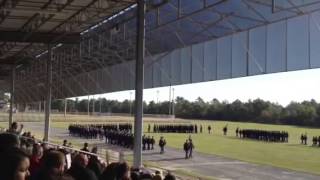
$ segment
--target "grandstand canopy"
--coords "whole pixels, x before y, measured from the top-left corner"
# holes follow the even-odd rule
[[[44,140],[49,140],[51,99],[56,99],[134,89],[136,89],[134,133],[134,167],[141,167],[141,152],[143,120],[143,88],[149,88],[217,80],[247,76],[320,67],[320,0],[48,0],[1,0],[0,5],[0,91],[11,91],[12,97],[10,103],[9,127],[13,121],[13,104],[46,101],[45,112]]]
[[[317,35],[320,1],[316,0],[168,0],[147,0],[146,27],[146,37],[145,88],[182,84],[285,71],[318,67],[318,63],[312,64],[312,34]],[[52,0],[48,1],[34,0],[2,0],[0,6],[0,89],[9,91],[12,66],[16,67],[16,102],[33,102],[45,99],[47,44],[51,44],[53,61],[53,87],[52,92],[53,98],[61,98],[134,89],[134,80],[135,72],[134,67],[136,40],[136,0]],[[308,45],[307,49],[303,49],[290,43],[300,42]],[[295,60],[292,53],[297,49],[302,59]],[[302,39],[291,39],[300,33]]]

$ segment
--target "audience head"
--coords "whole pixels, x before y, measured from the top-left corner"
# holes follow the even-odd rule
[[[65,162],[65,158],[64,154],[58,151],[53,150],[51,151],[50,151],[46,154],[45,155],[43,161],[43,168],[48,171],[53,172],[55,174],[60,174],[64,172]]]
[[[63,140],[63,146],[67,146],[67,140],[65,140],[67,139]]]
[[[169,172],[165,177],[164,180],[176,180],[175,176],[173,175]]]
[[[135,171],[132,171],[130,176],[131,178],[131,180],[140,180],[140,176],[139,172]]]
[[[46,151],[50,149],[48,145],[48,144],[43,142],[41,145],[43,149],[43,151]]]
[[[98,150],[98,147],[96,146],[92,148],[91,152],[95,154],[97,154]]]
[[[10,148],[12,149],[7,149],[7,151],[3,152],[0,156],[1,161],[0,166],[1,171],[0,172],[0,179],[7,180],[25,180],[30,174],[28,170],[30,165],[30,163],[29,158],[27,154],[21,150],[17,148]]]
[[[11,125],[11,128],[9,129],[13,130],[17,130],[18,126],[18,123],[17,122],[13,122]]]
[[[68,147],[72,147],[72,143],[70,141],[68,144]]]
[[[125,180],[130,180],[129,167],[127,163],[110,163],[112,164],[108,165],[102,174],[102,175],[100,179],[110,179]]]
[[[117,179],[125,180],[126,179],[130,179],[129,176],[130,178],[129,169],[130,171],[129,165],[125,162],[121,163],[118,163],[117,170]]]
[[[16,147],[18,148],[20,145],[20,141],[18,137],[19,136],[13,135],[15,134],[4,133],[2,134],[0,134],[0,152],[4,151],[11,148]]]
[[[72,163],[72,164],[77,166],[86,167],[88,164],[88,159],[87,155],[86,155],[82,153],[78,154],[77,154],[74,159]]]
[[[38,157],[36,158],[41,159],[43,155],[43,149],[41,145],[39,144],[34,144],[33,147],[32,152],[32,156],[34,157]]]

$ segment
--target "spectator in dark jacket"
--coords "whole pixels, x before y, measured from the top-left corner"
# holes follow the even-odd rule
[[[19,148],[20,146],[20,141],[18,137],[19,136],[13,135],[15,134],[4,133],[2,134],[0,134],[0,152],[7,151],[5,150],[10,149],[14,147]]]
[[[87,168],[93,171],[97,177],[100,177],[101,173],[102,173],[103,167],[99,160],[97,156],[91,155]],[[91,152],[95,154],[97,154],[98,150],[98,148],[96,147],[94,147]]]
[[[74,179],[70,176],[64,173],[65,169],[64,170],[65,164],[65,157],[63,153],[58,151],[52,150],[48,152],[48,153],[44,155],[40,170],[33,176],[32,175],[32,180],[72,180]]]
[[[30,159],[30,166],[29,170],[31,174],[36,174],[36,173],[40,168],[40,162],[43,155],[43,150],[42,146],[38,144],[34,144],[33,147],[32,151],[32,155]]]
[[[71,167],[68,172],[75,180],[97,180],[97,177],[93,171],[87,168],[88,163],[88,159],[87,155],[83,154],[80,154],[76,155],[72,163]]]

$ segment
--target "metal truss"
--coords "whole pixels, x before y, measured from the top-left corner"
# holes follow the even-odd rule
[[[203,0],[166,0],[156,2],[150,1],[148,5],[146,17],[146,51],[148,56],[153,56],[162,53],[166,54],[171,52],[175,49],[184,47],[212,39],[214,39],[234,33],[244,31],[259,26],[279,21],[306,13],[309,13],[320,9],[320,1],[314,1],[310,3],[300,4],[293,0],[284,0],[287,2],[282,4],[276,3],[272,0],[242,0],[238,1],[222,0],[213,1]],[[111,16],[95,25],[90,24],[89,22],[97,22],[103,14],[99,15],[100,11],[90,13],[95,7],[99,1],[90,1],[87,7],[74,13],[72,17],[64,21],[59,21],[62,24],[53,28],[54,32],[59,32],[61,37],[69,35],[70,31],[65,31],[69,28],[72,32],[76,32],[87,27],[87,30],[81,33],[81,38],[79,43],[75,44],[67,44],[57,47],[53,50],[53,98],[60,98],[104,92],[104,88],[99,86],[101,80],[95,77],[91,77],[90,72],[110,66],[130,61],[135,59],[136,45],[136,7],[133,5],[125,11],[114,16]],[[31,99],[37,100],[42,98],[46,95],[40,93],[45,82],[46,73],[45,69],[46,65],[46,54],[45,56],[46,47],[32,43],[22,47],[22,49],[17,48],[15,52],[9,55],[15,57],[30,58],[31,62],[26,66],[22,66],[18,69],[17,82],[18,86],[25,87],[30,87],[30,93],[36,94]],[[131,1],[119,5],[117,1],[113,1],[114,8],[118,5],[120,10],[124,5],[129,5]],[[82,74],[88,74],[86,80],[80,81],[76,78]],[[73,82],[73,85],[79,87],[79,91],[75,92],[70,86],[69,81]],[[68,7],[61,6],[61,11],[56,13],[67,13]],[[85,84],[93,82],[94,90],[88,88]],[[106,14],[114,14],[116,10],[110,11]],[[40,53],[45,54],[40,57],[34,58]],[[18,46],[18,44],[13,42],[11,46]],[[87,17],[86,21],[80,18],[84,16]],[[151,58],[155,62],[160,58]],[[53,17],[51,21],[58,20]],[[21,92],[17,89],[17,93]]]

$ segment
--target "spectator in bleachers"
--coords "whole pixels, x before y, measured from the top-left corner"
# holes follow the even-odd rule
[[[102,172],[103,168],[102,162],[101,164],[97,156],[92,155],[89,160],[89,162],[87,168],[91,170],[95,173],[97,177],[101,177],[100,176]],[[96,147],[94,147],[91,152],[95,154],[97,154],[98,150],[98,148]]]
[[[88,143],[86,142],[85,141],[84,146],[81,150],[83,151],[90,152],[88,147]]]
[[[15,147],[19,148],[20,146],[20,141],[18,137],[19,136],[13,135],[15,134],[4,133],[2,134],[0,134],[0,152],[2,152],[8,149]]]
[[[30,166],[29,170],[31,174],[36,174],[40,168],[41,159],[43,156],[43,149],[41,145],[39,144],[34,144],[33,147],[32,151],[32,155],[30,159]]]
[[[11,125],[11,126],[8,131],[9,133],[13,133],[18,135],[22,135],[23,133],[23,126],[24,128],[23,124],[20,125],[20,129],[18,131],[18,123],[17,122],[13,122]]]
[[[130,180],[129,167],[127,163],[110,163],[112,164],[108,165],[100,177],[100,179],[98,180],[107,180],[111,179],[118,180]],[[135,178],[137,178],[136,176]]]
[[[68,174],[69,174],[76,180],[97,180],[97,177],[93,171],[87,168],[88,163],[88,159],[87,155],[81,153],[77,155],[76,155],[73,161],[72,162],[71,168],[69,169]]]
[[[162,176],[160,172],[161,171],[156,171],[154,176],[153,176],[152,180],[162,180]]]
[[[72,180],[74,179],[70,176],[66,174],[64,174],[65,168],[65,158],[64,154],[58,151],[52,150],[46,154],[44,155],[42,164],[41,168],[38,173],[34,174],[32,180]]]
[[[30,162],[27,154],[21,150],[17,148],[10,148],[12,149],[8,149],[0,154],[0,161],[1,159],[0,166],[0,179],[3,180],[26,180],[30,174],[28,169],[29,169]]]
[[[175,176],[170,173],[172,172],[170,172],[165,176],[164,180],[176,180]]]

